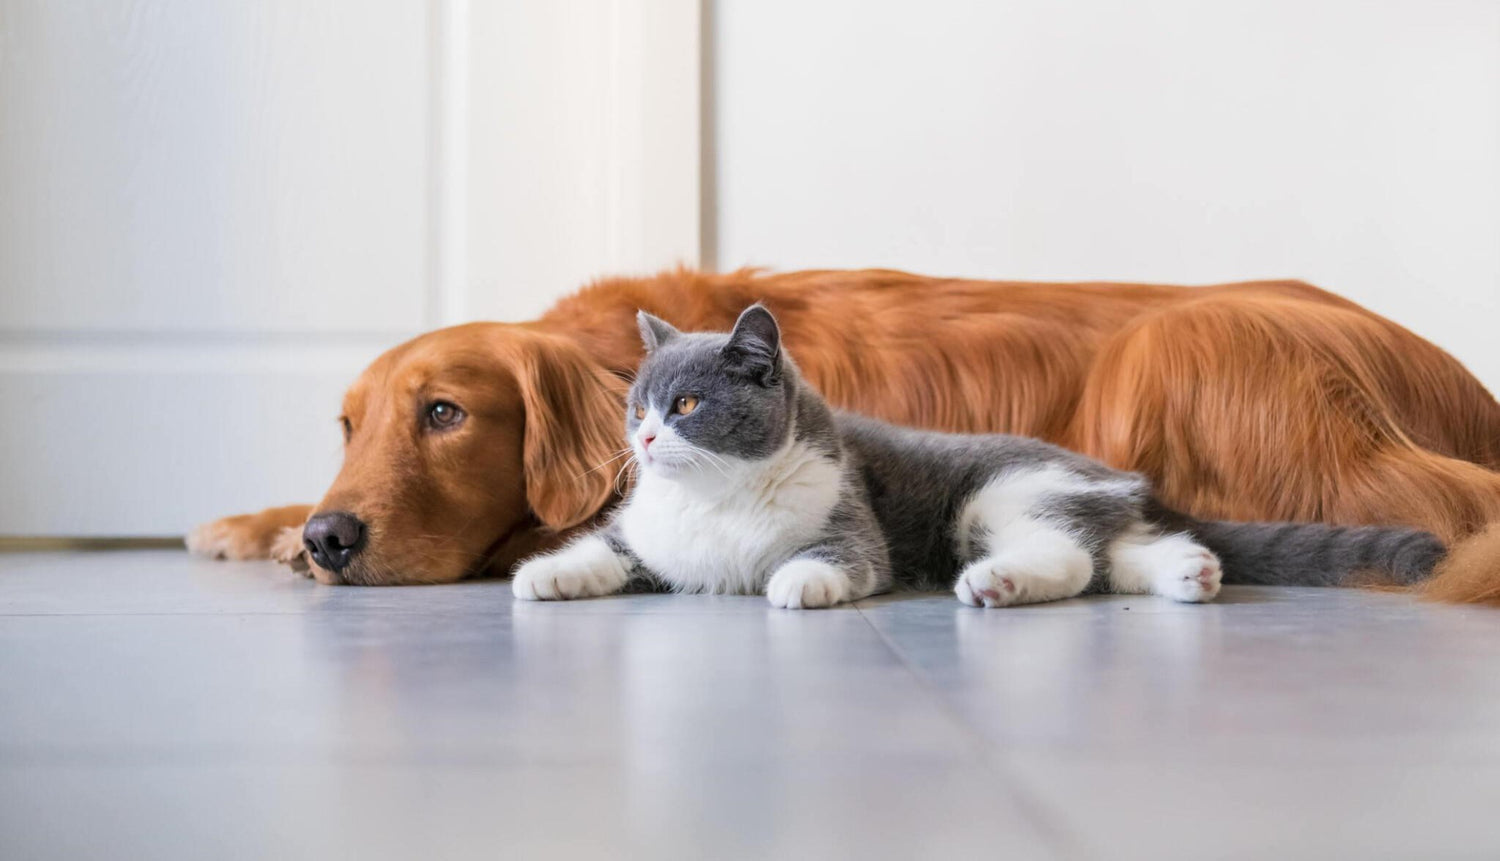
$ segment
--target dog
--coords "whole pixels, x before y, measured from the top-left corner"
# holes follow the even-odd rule
[[[221,558],[277,558],[306,570],[322,582],[372,585],[445,582],[507,572],[525,556],[552,548],[608,510],[624,488],[620,465],[623,393],[642,355],[633,317],[642,308],[685,330],[726,329],[743,306],[762,301],[783,321],[785,341],[817,388],[836,406],[906,425],[956,432],[1002,432],[1039,437],[1151,478],[1166,503],[1200,518],[1410,525],[1459,544],[1429,591],[1449,601],[1500,601],[1500,518],[1500,403],[1445,351],[1352,302],[1300,281],[1259,281],[1200,287],[1105,283],[1051,284],[932,278],[890,270],[702,273],[681,268],[652,277],[603,279],[560,301],[536,322],[467,324],[426,333],[379,356],[348,389],[341,414],[347,443],[342,470],[320,504],[283,507],[203,524],[187,538],[194,552]]]

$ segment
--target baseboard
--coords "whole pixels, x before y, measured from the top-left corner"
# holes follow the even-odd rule
[[[0,536],[0,552],[75,551],[98,551],[160,549],[184,549],[183,537],[177,536],[80,537],[64,536]]]

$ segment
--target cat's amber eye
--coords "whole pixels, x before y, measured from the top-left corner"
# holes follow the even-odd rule
[[[699,404],[699,400],[696,396],[687,395],[678,397],[674,405],[674,410],[677,414],[685,416],[691,414]]]
[[[643,420],[646,414],[646,410],[644,405],[638,404],[635,408],[635,416],[637,420]]]

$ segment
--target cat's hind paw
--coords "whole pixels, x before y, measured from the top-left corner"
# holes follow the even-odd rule
[[[1051,601],[1074,597],[1084,590],[1093,571],[1090,555],[1075,544],[1058,542],[1049,547],[1042,545],[1028,548],[1023,552],[981,558],[963,569],[954,585],[954,591],[960,601],[970,606],[992,608]]]
[[[587,538],[557,553],[536,557],[522,565],[514,574],[512,585],[513,595],[520,600],[568,600],[613,594],[622,590],[629,579],[628,572],[618,557],[602,539]]]
[[[1018,602],[1020,594],[1016,575],[1006,570],[993,559],[986,558],[968,566],[961,573],[954,587],[956,595],[963,604],[976,607],[1004,607]]]
[[[837,568],[825,562],[811,559],[795,559],[786,563],[772,575],[767,585],[767,598],[773,606],[790,609],[803,609],[824,608],[847,600],[850,593],[848,577]]]
[[[1157,594],[1180,602],[1197,603],[1212,601],[1221,589],[1222,571],[1220,561],[1212,552],[1198,545],[1182,541],[1182,548],[1174,559],[1163,559],[1159,572],[1153,579],[1153,591]]]

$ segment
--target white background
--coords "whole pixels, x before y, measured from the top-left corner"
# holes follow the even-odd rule
[[[698,240],[698,7],[695,0],[502,0],[495,2],[384,0],[0,0],[0,489],[0,535],[167,535],[210,517],[319,498],[340,464],[337,414],[343,389],[379,352],[425,329],[471,319],[529,319],[590,276],[696,259]]]
[[[339,440],[334,423],[343,386],[375,354],[435,319],[428,289],[428,20],[418,4],[318,3],[136,2],[60,3],[7,0],[0,4],[0,481],[0,534],[175,534],[226,504],[251,507],[318,496],[338,465]]]
[[[318,498],[338,467],[337,407],[343,388],[381,350],[421,330],[469,319],[528,319],[594,274],[646,271],[699,257],[726,267],[886,266],[977,277],[1202,281],[1301,276],[1364,302],[1452,350],[1495,389],[1500,382],[1500,8],[1500,2],[1160,2],[928,2],[720,0],[701,18],[698,0],[260,0],[99,0],[89,3],[0,0],[0,535],[175,534],[210,516]],[[700,103],[700,59],[711,87]]]
[[[876,0],[721,0],[714,5],[719,266],[888,266],[928,273],[1018,279],[1101,279],[1199,283],[1267,277],[1301,277],[1360,301],[1451,350],[1495,391],[1500,390],[1500,4],[1492,0],[1213,0],[933,0],[919,3]]]

